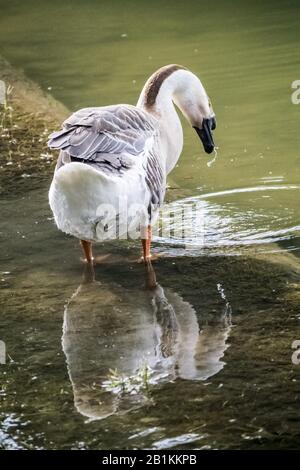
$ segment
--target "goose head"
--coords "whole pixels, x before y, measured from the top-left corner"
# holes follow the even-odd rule
[[[142,108],[159,118],[163,117],[167,120],[172,112],[172,107],[168,106],[172,101],[177,106],[196,131],[202,142],[204,149],[207,153],[211,153],[215,147],[212,132],[216,127],[216,119],[211,102],[199,78],[189,70],[180,65],[174,64],[170,64],[159,69],[152,75],[148,79],[140,95],[137,106]]]
[[[182,69],[176,72],[177,77],[176,78],[177,83],[173,93],[173,101],[193,127],[197,133],[203,145],[205,152],[209,154],[214,150],[215,146],[212,131],[214,131],[216,127],[216,121],[215,114],[213,110],[211,102],[201,82],[198,77],[188,70]]]

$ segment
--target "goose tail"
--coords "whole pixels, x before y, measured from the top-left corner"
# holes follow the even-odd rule
[[[116,203],[114,199],[116,196],[116,185],[113,179],[112,179],[100,171],[95,170],[88,165],[78,162],[72,162],[62,166],[56,171],[49,192],[49,201],[57,227],[64,232],[81,239],[95,241],[99,238],[95,231],[95,227],[99,220],[99,214],[103,207],[114,207]]]

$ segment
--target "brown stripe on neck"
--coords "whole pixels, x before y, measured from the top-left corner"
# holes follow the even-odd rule
[[[154,73],[150,78],[148,82],[147,86],[145,90],[145,106],[150,107],[154,105],[158,94],[161,87],[164,81],[174,72],[181,69],[188,70],[184,67],[179,65],[174,64],[172,65],[168,65],[161,68]]]

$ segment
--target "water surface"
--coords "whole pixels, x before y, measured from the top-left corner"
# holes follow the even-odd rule
[[[205,224],[183,245],[179,237],[157,235],[155,250],[164,253],[148,279],[143,266],[135,262],[139,248],[137,243],[112,243],[96,247],[97,255],[108,255],[93,273],[84,273],[77,241],[56,231],[47,202],[48,183],[31,192],[29,176],[21,196],[14,186],[1,201],[1,301],[0,336],[7,344],[7,365],[1,365],[0,446],[4,448],[158,448],[299,448],[299,366],[292,364],[292,342],[299,337],[299,274],[298,257],[300,216],[299,197],[299,107],[291,103],[291,82],[299,78],[300,7],[297,1],[212,2],[190,1],[175,5],[170,1],[45,1],[0,1],[0,53],[73,110],[83,106],[124,102],[135,103],[146,78],[158,67],[172,62],[188,66],[202,79],[212,99],[218,120],[216,139],[219,147],[217,160],[210,166],[197,138],[184,121],[185,147],[178,165],[170,177],[167,200],[175,214],[185,204],[200,204]],[[149,287],[155,273],[158,286]]]

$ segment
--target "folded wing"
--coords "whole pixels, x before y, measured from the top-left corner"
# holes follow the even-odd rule
[[[62,130],[52,133],[49,137],[48,146],[52,149],[57,149],[61,150],[56,169],[70,162],[78,161],[89,164],[98,170],[110,175],[121,176],[129,169],[135,166],[138,162],[140,157],[144,156],[143,163],[145,174],[145,179],[151,194],[151,205],[155,207],[161,204],[164,196],[164,186],[165,180],[158,153],[157,143],[158,122],[154,117],[140,109],[129,105],[114,105],[100,108],[85,108],[74,113],[64,122]]]
[[[50,135],[48,143],[49,147],[53,149],[61,149],[71,157],[82,160],[95,161],[102,154],[110,154],[114,155],[127,154],[135,156],[141,153],[144,149],[146,140],[154,136],[157,126],[157,121],[150,115],[135,107],[127,105],[118,105],[99,108],[87,108],[77,111],[66,120],[63,124],[63,129]]]

